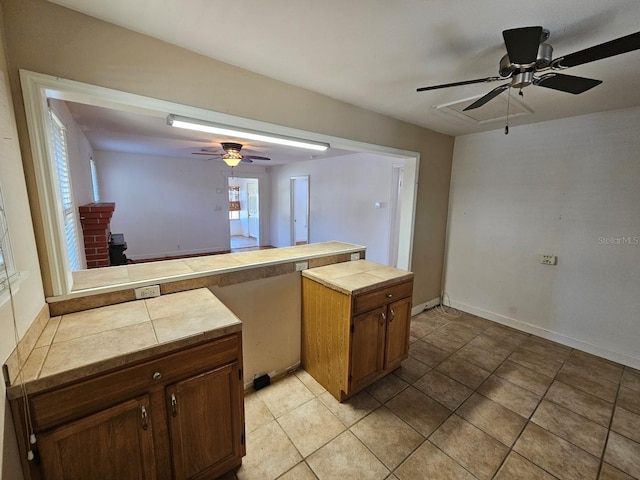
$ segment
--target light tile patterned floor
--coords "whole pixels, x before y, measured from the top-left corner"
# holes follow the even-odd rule
[[[640,479],[640,372],[468,314],[449,320],[432,310],[413,317],[410,355],[401,368],[341,405],[303,370],[246,397],[247,454],[240,469],[222,478],[230,480],[309,479],[428,479],[433,480],[472,479],[534,479],[619,480]]]

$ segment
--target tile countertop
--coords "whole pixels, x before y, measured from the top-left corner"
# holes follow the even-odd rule
[[[229,334],[241,331],[241,321],[217,298],[206,288],[182,292],[92,309],[51,318],[22,369],[20,380],[31,394],[91,375],[105,371]],[[21,395],[21,385],[17,382],[7,388],[7,396],[11,399]]]
[[[348,295],[355,295],[388,285],[412,279],[414,274],[411,272],[365,260],[360,260],[324,266],[303,271],[302,275],[318,282],[332,289]]]
[[[73,273],[73,288],[70,294],[49,298],[48,301],[56,301],[99,293],[120,290],[124,287],[133,287],[147,285],[151,282],[164,283],[172,281],[189,279],[264,266],[311,259],[331,255],[363,251],[365,247],[338,241],[327,241],[318,243],[296,246],[251,251],[238,253],[222,254],[152,262],[77,271]]]

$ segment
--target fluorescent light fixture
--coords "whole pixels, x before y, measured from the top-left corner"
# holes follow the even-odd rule
[[[258,131],[243,129],[238,129],[234,127],[198,120],[194,120],[186,117],[182,117],[172,114],[167,117],[167,123],[174,127],[187,129],[209,133],[272,143],[282,145],[308,149],[319,151],[324,151],[329,148],[329,144],[279,135],[266,134]]]

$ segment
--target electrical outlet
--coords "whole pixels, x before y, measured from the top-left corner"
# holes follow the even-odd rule
[[[540,255],[539,256],[539,261],[541,264],[548,265],[556,265],[557,263],[557,256],[550,254],[542,254]]]
[[[296,262],[295,265],[295,271],[300,271],[308,269],[308,262],[306,261],[302,261],[304,262]]]
[[[138,288],[134,290],[136,299],[141,299],[157,297],[161,295],[159,285],[152,285]]]
[[[358,253],[352,253],[350,257],[351,261],[355,261],[360,259],[360,254]]]

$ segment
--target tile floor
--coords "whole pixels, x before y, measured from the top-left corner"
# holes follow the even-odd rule
[[[640,372],[591,355],[466,314],[450,320],[432,310],[412,317],[410,356],[399,369],[341,405],[308,374],[302,370],[246,397],[247,454],[241,467],[225,479],[431,479],[579,479],[625,480],[640,479]]]

